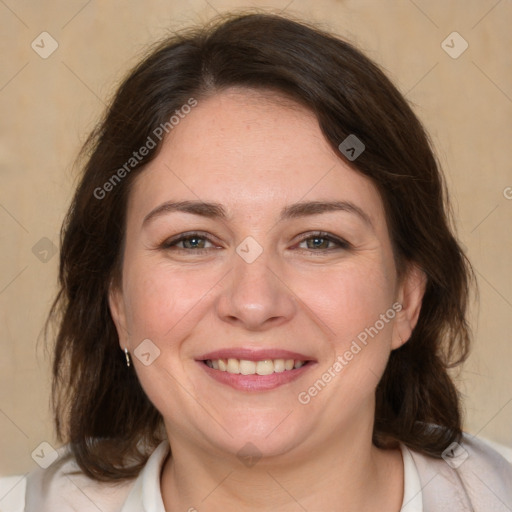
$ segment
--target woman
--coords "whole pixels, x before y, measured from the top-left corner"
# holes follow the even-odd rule
[[[197,511],[436,511],[511,510],[512,467],[498,453],[462,431],[459,396],[446,370],[467,358],[469,338],[466,310],[472,270],[448,225],[446,196],[440,173],[423,128],[399,92],[374,64],[349,44],[309,26],[276,15],[239,15],[165,41],[130,73],[86,147],[87,163],[63,228],[59,293],[52,314],[59,320],[53,367],[56,428],[65,445],[49,468],[33,471],[11,494],[19,496],[12,510]]]

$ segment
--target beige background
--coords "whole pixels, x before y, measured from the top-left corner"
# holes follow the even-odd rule
[[[104,0],[54,0],[41,1],[0,0],[0,113],[0,218],[2,249],[0,256],[0,315],[1,337],[0,380],[0,474],[22,473],[36,466],[30,454],[43,440],[55,445],[49,409],[49,359],[39,335],[55,289],[58,256],[48,252],[45,264],[32,251],[44,236],[58,246],[58,234],[76,177],[73,161],[80,146],[124,72],[137,61],[146,44],[165,35],[170,30],[209,19],[218,12],[250,6],[280,10],[315,21],[355,42],[384,68],[413,105],[432,136],[451,191],[459,236],[478,272],[481,306],[471,315],[476,337],[473,353],[457,380],[465,398],[466,430],[512,447],[512,349],[510,326],[512,315],[512,275],[510,264],[512,249],[512,198],[512,153],[512,71],[510,51],[512,47],[512,2],[508,0],[351,0],[285,0],[242,2],[231,0]],[[43,60],[30,46],[42,31],[48,31],[60,46],[51,56]],[[455,30],[470,44],[467,50],[455,60],[444,51],[440,43]],[[461,45],[454,40],[455,51]]]

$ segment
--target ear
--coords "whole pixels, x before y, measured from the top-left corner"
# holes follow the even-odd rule
[[[401,305],[401,309],[397,313],[393,327],[392,344],[392,350],[398,348],[408,341],[418,320],[426,287],[427,279],[426,274],[416,264],[411,264],[402,278],[398,286],[397,301]]]
[[[125,347],[127,347],[129,338],[128,333],[126,319],[126,313],[123,294],[121,288],[117,285],[111,282],[109,288],[109,294],[108,299],[110,311],[118,334],[120,347],[123,351]]]

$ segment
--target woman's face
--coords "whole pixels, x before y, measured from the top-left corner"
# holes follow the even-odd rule
[[[349,436],[370,435],[373,424],[374,392],[391,351],[407,340],[417,318],[421,297],[420,274],[411,271],[399,284],[382,201],[373,182],[352,169],[334,153],[325,140],[314,116],[303,108],[254,91],[229,90],[202,101],[171,131],[158,155],[135,180],[129,198],[121,288],[111,290],[111,307],[123,350],[127,346],[144,391],[164,417],[170,441],[185,439],[204,449],[235,453],[251,449],[261,455],[306,454],[345,433]]]

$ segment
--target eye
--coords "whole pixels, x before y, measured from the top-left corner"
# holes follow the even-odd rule
[[[322,232],[318,232],[304,237],[302,239],[299,243],[299,246],[305,243],[307,247],[299,247],[302,249],[315,252],[330,251],[332,250],[347,249],[351,248],[350,244],[346,241],[328,233]]]
[[[191,232],[187,233],[183,233],[162,243],[161,248],[167,250],[172,250],[192,253],[200,253],[218,248],[210,239],[206,234],[199,232]],[[325,232],[317,232],[305,235],[297,245],[299,249],[311,252],[329,252],[335,250],[349,249],[351,246],[347,241]],[[302,246],[304,243],[306,247]]]
[[[201,252],[216,247],[207,236],[198,232],[191,233],[185,233],[177,236],[162,243],[161,246],[164,249],[170,249],[172,248],[176,250],[192,252]],[[207,244],[211,244],[208,248]]]

